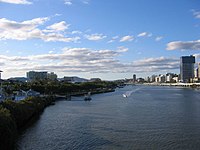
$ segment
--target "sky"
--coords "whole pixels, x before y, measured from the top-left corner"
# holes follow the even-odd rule
[[[27,71],[45,71],[57,73],[58,77],[69,76],[77,76],[89,79],[92,78],[100,78],[106,80],[110,80],[130,78],[135,74],[139,77],[145,77],[154,74],[165,74],[171,72],[179,74],[180,57],[192,55],[196,56],[196,66],[200,59],[200,0],[96,0],[0,0],[0,70],[2,70],[2,78],[6,79],[12,77],[25,77]]]

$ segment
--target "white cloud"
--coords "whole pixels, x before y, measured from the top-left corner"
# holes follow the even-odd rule
[[[147,36],[149,34],[147,32],[143,32],[137,35],[139,37]]]
[[[72,5],[72,0],[64,0],[64,4],[68,5]]]
[[[192,11],[195,18],[200,19],[200,11],[192,10],[190,11]]]
[[[76,42],[81,38],[79,37],[68,37],[65,35],[57,32],[59,31],[63,31],[67,29],[69,25],[67,24],[63,21],[59,22],[47,27],[47,28],[43,30],[39,29],[40,26],[47,22],[50,18],[48,17],[44,17],[42,18],[36,18],[31,20],[27,20],[22,22],[18,22],[10,20],[4,18],[0,19],[0,29],[1,33],[0,36],[0,40],[12,39],[17,40],[39,39],[46,41],[53,41],[72,42]]]
[[[125,36],[120,39],[120,42],[124,42],[129,41],[130,42],[134,40],[134,37],[129,35]]]
[[[72,5],[74,0],[64,0],[64,4],[69,6]],[[90,0],[78,0],[84,4],[89,4],[90,2]]]
[[[85,35],[85,38],[92,41],[96,41],[101,40],[107,37],[108,36],[104,36],[106,35],[95,33],[97,34]]]
[[[12,56],[0,55],[0,59],[3,64],[2,68],[1,68],[4,72],[4,74],[8,74],[13,71],[12,76],[16,75],[13,73],[19,74],[20,72],[24,75],[26,71],[35,70],[41,71],[44,70],[49,71],[53,71],[57,73],[75,73],[79,72],[86,73],[129,73],[136,72],[136,73],[153,72],[166,71],[180,68],[179,67],[179,58],[168,58],[164,57],[152,58],[147,58],[140,60],[136,60],[132,62],[124,63],[120,62],[117,58],[117,56],[121,55],[129,50],[125,47],[120,47],[115,50],[104,49],[102,50],[97,50],[86,48],[63,48],[61,53],[54,53],[50,51],[46,54],[35,55],[31,56]]]
[[[119,37],[120,36],[113,36],[115,37],[111,37],[113,38],[106,43],[111,43],[116,41]]]
[[[64,21],[60,21],[62,22],[54,23],[54,24],[47,27],[47,29],[49,29],[53,31],[63,31],[69,28],[70,24],[68,24]]]
[[[90,0],[82,0],[82,3],[87,4],[89,4]]]
[[[116,51],[120,53],[127,52],[129,49],[128,48],[121,46],[117,48],[119,49]]]
[[[184,41],[186,42],[182,41],[174,41],[167,44],[167,48],[165,49],[170,50],[200,50],[200,40],[196,40],[198,41]]]
[[[115,59],[115,57],[122,53],[127,51],[127,49],[123,47],[120,48],[116,50],[94,50],[86,48],[64,48],[62,53],[58,54],[53,53],[49,51],[49,54],[38,55],[22,57],[12,56],[11,57],[3,55],[0,55],[0,61],[1,59],[4,63],[5,61],[5,67],[1,69],[5,71],[18,71],[39,70],[46,70],[51,71],[53,70],[57,72],[100,72],[104,71],[109,72],[114,68],[121,65],[118,60]]]
[[[25,0],[0,0],[0,2],[8,3],[15,4],[32,4],[32,2]]]
[[[72,30],[71,34],[82,34],[82,32],[77,30],[73,31]]]
[[[164,38],[161,36],[159,36],[155,38],[155,41],[160,41]]]
[[[169,58],[163,57],[159,57],[157,58],[146,58],[141,60],[135,61],[132,63],[133,67],[137,70],[135,72],[143,73],[146,72],[156,72],[154,73],[163,72],[168,72],[175,69],[179,69],[180,61],[179,63],[179,58]]]
[[[152,35],[152,33],[144,32],[141,33],[136,36],[139,37],[151,37]]]

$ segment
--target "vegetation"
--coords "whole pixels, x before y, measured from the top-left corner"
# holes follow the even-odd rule
[[[4,82],[3,86],[7,93],[13,93],[13,91],[23,90],[27,91],[26,90],[32,89],[43,94],[51,95],[54,94],[61,94],[66,95],[71,93],[78,92],[91,91],[99,89],[103,89],[107,88],[107,89],[111,88],[115,88],[117,85],[117,83],[115,82],[98,81],[94,82],[76,83],[72,83],[55,81],[42,80],[38,80],[36,81],[24,83],[20,83],[9,81],[11,82]]]
[[[15,122],[12,118],[9,110],[0,106],[0,142],[1,140],[0,144],[0,148],[1,150],[5,150],[14,149],[15,140],[17,136],[17,130]]]
[[[4,150],[14,149],[16,137],[18,132],[22,127],[26,125],[28,121],[32,119],[34,116],[39,115],[40,112],[44,110],[45,107],[49,105],[54,101],[53,97],[42,98],[38,97],[30,97],[26,99],[18,102],[10,101],[12,100],[7,100],[5,101],[0,104],[0,136],[0,149],[2,150],[6,149]]]

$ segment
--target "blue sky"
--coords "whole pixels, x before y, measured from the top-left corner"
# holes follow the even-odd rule
[[[152,0],[150,1],[144,0],[50,0],[0,0],[0,64],[3,78],[25,76],[28,70],[55,72],[59,77],[68,76],[78,76],[86,78],[90,78],[99,77],[103,79],[109,79],[131,78],[133,74],[143,77],[154,74],[164,74],[168,72],[172,72],[179,73],[179,57],[185,55],[195,55],[198,63],[200,56],[199,52],[200,48],[200,1],[196,0]]]

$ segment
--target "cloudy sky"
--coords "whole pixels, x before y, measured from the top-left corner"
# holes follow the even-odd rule
[[[200,0],[96,0],[0,0],[0,70],[3,70],[2,77],[5,78],[26,76],[26,72],[31,70],[55,72],[59,77],[68,76],[78,76],[86,78],[90,78],[99,77],[103,79],[109,79],[131,78],[134,73],[139,77],[143,77],[154,74],[164,74],[168,72],[179,73],[179,60],[181,56],[195,55],[198,63],[200,56]]]

